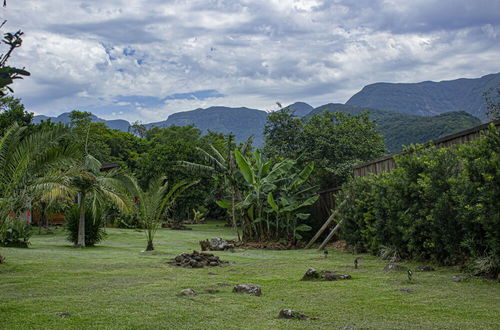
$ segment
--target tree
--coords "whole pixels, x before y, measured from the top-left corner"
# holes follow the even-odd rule
[[[485,99],[486,107],[486,113],[487,117],[491,120],[495,120],[500,119],[500,85],[497,85],[499,86],[489,88],[483,95]]]
[[[6,95],[8,91],[13,92],[9,85],[10,85],[17,79],[23,79],[23,76],[28,76],[31,74],[23,68],[23,69],[7,66],[7,62],[14,50],[22,45],[22,38],[23,34],[20,30],[14,33],[5,33],[3,38],[1,42],[8,46],[8,51],[0,55],[0,98]],[[0,25],[0,29],[5,23],[5,22]]]
[[[97,208],[103,208],[105,203],[110,201],[122,210],[129,210],[129,199],[127,195],[120,170],[113,169],[106,172],[101,172],[102,163],[91,155],[87,153],[66,174],[70,180],[70,186],[76,190],[77,194],[80,211],[79,225],[78,230],[78,240],[76,247],[85,248],[85,235],[86,207],[90,208],[95,215]]]
[[[20,99],[9,96],[0,97],[0,135],[3,135],[3,132],[10,127],[16,122],[19,126],[28,126],[32,124],[33,114],[26,111]]]
[[[150,251],[154,250],[153,239],[163,219],[172,208],[176,200],[185,190],[197,183],[196,181],[190,183],[180,182],[170,187],[165,177],[161,177],[151,180],[147,191],[142,190],[137,182],[133,177],[128,177],[132,186],[131,192],[134,194],[135,204],[141,221],[146,231],[147,241],[146,251]]]
[[[197,148],[208,150],[211,143],[217,150],[223,150],[225,141],[219,134],[209,134],[202,136],[201,131],[192,125],[186,126],[174,126],[163,128],[154,127],[147,132],[144,151],[137,163],[137,168],[136,175],[142,188],[148,187],[150,181],[161,176],[166,176],[170,182],[179,182],[184,181],[189,182],[197,179],[201,180],[200,184],[187,191],[179,199],[171,213],[172,217],[174,221],[181,221],[190,217],[191,210],[202,204],[207,203],[207,199],[213,200],[214,191],[216,187],[212,177],[197,173],[188,172],[179,166],[179,161],[185,161],[200,164],[203,162],[203,158]]]
[[[316,172],[314,176],[323,188],[338,187],[352,175],[352,168],[355,164],[381,156],[385,150],[382,138],[377,131],[374,123],[370,121],[367,113],[352,115],[340,113],[323,112],[312,117],[305,123],[301,138],[301,162],[314,162],[316,166]]]
[[[382,138],[377,132],[375,124],[370,121],[367,113],[352,115],[340,113],[325,112],[317,114],[306,120],[294,117],[292,112],[286,109],[282,109],[269,116],[265,131],[265,139],[266,143],[264,149],[266,155],[275,159],[297,159],[299,166],[304,167],[310,162],[314,162],[315,167],[312,179],[323,188],[329,188],[341,185],[350,175],[352,171],[352,166],[359,162],[366,161],[382,155],[385,149]]]
[[[31,205],[37,200],[50,200],[63,193],[69,193],[70,189],[66,185],[66,181],[60,170],[68,164],[76,155],[76,150],[71,146],[62,146],[60,143],[67,133],[61,127],[56,128],[47,127],[27,134],[27,127],[20,127],[16,122],[8,129],[0,140],[0,232],[3,230],[5,223],[25,212],[29,211]]]
[[[302,119],[294,115],[294,111],[289,108],[283,108],[274,112],[273,112],[267,116],[267,120],[264,129],[264,138],[265,144],[264,149],[264,153],[267,157],[274,158],[285,158],[294,159],[298,157],[301,150],[301,131],[302,133],[304,123]]]
[[[224,196],[220,196],[216,202],[222,207],[229,210],[233,228],[237,233],[239,241],[241,238],[238,229],[238,222],[236,214],[236,203],[241,202],[242,200],[240,174],[238,170],[235,158],[235,154],[236,146],[234,142],[234,135],[228,135],[226,141],[225,153],[222,153],[212,145],[208,145],[208,151],[198,147],[197,150],[202,156],[204,165],[186,161],[181,161],[177,163],[191,173],[205,174],[211,176],[215,181],[220,183],[221,189],[229,191],[231,198],[230,204],[224,199]],[[251,148],[253,137],[252,135],[241,148],[242,154],[247,154]]]

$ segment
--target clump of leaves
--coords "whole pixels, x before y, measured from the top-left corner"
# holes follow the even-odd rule
[[[104,222],[104,218],[102,215],[102,211],[98,208],[93,211],[89,207],[85,207],[85,246],[93,246],[101,241],[106,237],[106,233],[103,228]],[[75,205],[65,214],[66,228],[68,234],[67,239],[76,245],[78,242],[78,234],[80,215],[79,205]]]

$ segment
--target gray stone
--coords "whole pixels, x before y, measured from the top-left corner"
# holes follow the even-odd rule
[[[384,267],[384,271],[406,271],[409,270],[405,267],[398,264],[392,263],[390,263]]]
[[[321,277],[326,280],[329,281],[343,280],[352,278],[351,275],[345,274],[336,274],[335,272],[329,271],[322,271],[321,273]]]
[[[467,278],[466,276],[458,275],[454,276],[452,276],[452,280],[456,282],[461,282],[466,280]]]
[[[233,292],[238,293],[242,293],[251,294],[257,296],[261,296],[261,287],[257,285],[251,284],[238,284],[233,288]]]
[[[181,290],[180,295],[189,296],[196,296],[197,294],[193,289],[187,288],[189,289],[185,289]]]
[[[278,318],[283,319],[290,319],[305,320],[309,319],[309,317],[302,313],[294,310],[288,309],[282,309],[279,313]]]
[[[320,274],[313,268],[309,268],[306,272],[302,278],[303,281],[312,280],[316,280],[321,278]]]

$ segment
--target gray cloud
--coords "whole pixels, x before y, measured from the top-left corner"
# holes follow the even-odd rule
[[[123,117],[130,120],[162,120],[172,112],[214,105],[245,106],[268,109],[277,101],[285,103],[301,100],[316,105],[332,102],[343,102],[367,84],[379,81],[408,82],[473,77],[499,71],[498,60],[500,53],[500,2],[493,0],[465,1],[461,0],[421,1],[371,0],[346,1],[292,0],[269,1],[219,0],[208,1],[110,0],[75,1],[55,0],[38,1],[32,0],[25,3],[11,2],[5,11],[10,27],[21,27],[26,33],[25,44],[13,58],[13,63],[25,66],[32,72],[32,77],[16,83],[15,91],[32,111],[53,114],[79,107],[93,109],[104,118]],[[216,91],[203,97],[182,97],[165,99],[167,95],[195,95],[201,91]],[[120,101],[127,100],[127,105],[116,104]]]

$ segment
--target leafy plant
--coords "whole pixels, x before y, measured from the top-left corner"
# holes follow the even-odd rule
[[[462,264],[471,259],[483,260],[485,255],[497,261],[500,254],[500,214],[497,209],[500,198],[500,160],[498,156],[500,152],[500,131],[492,126],[481,138],[466,144],[449,148],[441,148],[416,146],[409,149],[407,154],[396,157],[397,168],[391,172],[357,178],[346,185],[338,198],[343,199],[349,194],[348,202],[340,209],[340,216],[343,221],[343,235],[350,245],[361,251],[367,251],[374,254],[388,246],[399,253],[400,257],[431,260],[440,264]],[[493,263],[480,262],[484,265]]]
[[[186,190],[197,183],[197,181],[189,183],[184,182],[180,182],[170,187],[166,177],[160,177],[151,181],[147,191],[142,190],[135,179],[129,176],[129,181],[131,185],[131,192],[134,196],[136,209],[140,218],[147,237],[147,242],[146,251],[150,251],[154,250],[153,240],[156,233],[160,227],[163,220],[167,217],[169,212],[172,208],[177,198]]]
[[[100,208],[93,209],[90,205],[86,205],[84,209],[85,211],[85,239],[85,246],[93,246],[101,241],[106,237],[106,233],[104,230],[104,217]],[[75,245],[78,245],[79,235],[80,214],[81,210],[79,205],[74,205],[65,213],[65,227],[68,232],[67,239]]]
[[[310,215],[303,212],[304,208],[313,204],[319,197],[312,192],[317,188],[305,185],[315,166],[311,163],[299,172],[296,168],[296,161],[286,160],[273,165],[272,161],[266,161],[258,149],[249,158],[236,150],[235,157],[240,171],[248,186],[245,192],[244,200],[237,204],[238,208],[242,209],[245,215],[243,225],[244,239],[257,241],[282,239],[290,242],[294,242],[302,237],[300,232],[307,231],[311,228],[303,223]]]
[[[6,228],[3,232],[3,234],[0,238],[0,242],[3,246],[10,247],[19,247],[26,248],[30,245],[29,241],[32,235],[31,226],[23,219],[18,218],[14,217],[10,217],[10,218],[6,225]]]

